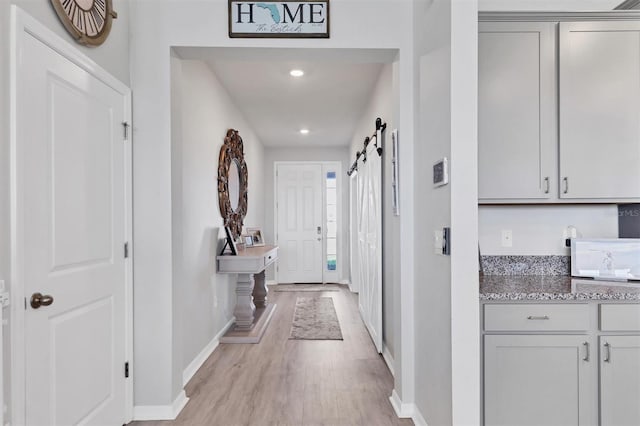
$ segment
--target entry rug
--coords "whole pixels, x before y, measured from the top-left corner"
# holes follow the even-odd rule
[[[343,340],[341,329],[336,313],[332,298],[328,297],[298,297],[296,303],[292,326],[289,339],[302,340]]]
[[[316,292],[329,291],[333,292],[340,291],[340,287],[335,284],[279,284],[273,286],[273,291],[278,292]]]

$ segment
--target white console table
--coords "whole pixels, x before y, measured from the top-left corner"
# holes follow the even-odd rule
[[[217,257],[218,273],[225,274],[238,274],[236,292],[237,299],[234,314],[236,319],[235,323],[220,340],[221,343],[258,343],[264,333],[276,306],[268,303],[267,297],[268,293],[265,280],[265,269],[277,260],[277,246],[265,246],[261,247],[253,247],[238,251],[238,255],[222,255]]]

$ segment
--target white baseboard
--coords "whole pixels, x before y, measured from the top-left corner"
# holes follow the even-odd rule
[[[133,420],[139,421],[156,420],[175,420],[185,406],[189,401],[183,389],[178,395],[171,405],[145,406],[134,406],[133,416]]]
[[[266,285],[276,285],[279,283],[275,280],[266,280]]]
[[[183,371],[183,387],[187,384],[216,348],[219,344],[220,339],[234,323],[236,317],[232,317],[230,321],[221,329],[205,347]]]
[[[351,285],[351,284],[350,280],[345,279],[338,281],[338,284],[346,285],[350,287]]]
[[[391,397],[389,397],[390,402],[396,414],[399,418],[411,418],[416,426],[428,426],[426,421],[414,403],[403,403],[400,399],[395,389],[394,389],[392,393]]]
[[[394,377],[395,377],[394,366],[394,359],[389,351],[387,346],[383,343],[382,351],[382,355],[385,362],[389,370]]]
[[[395,389],[394,389],[391,396],[389,398],[390,402],[393,407],[396,414],[399,418],[411,418],[412,413],[414,404],[406,404],[401,401],[400,398]]]
[[[427,422],[426,421],[422,415],[420,411],[415,405],[416,404],[411,404],[415,406],[414,407],[413,415],[411,417],[413,421],[415,426],[428,426]]]

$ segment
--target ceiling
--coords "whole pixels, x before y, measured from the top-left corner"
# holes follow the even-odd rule
[[[222,83],[265,147],[327,147],[348,146],[373,92],[384,63],[393,62],[397,51],[381,49],[356,50],[350,49],[204,48],[177,48],[176,51],[181,58],[203,60]],[[293,69],[302,69],[305,73],[304,77],[294,78],[288,73]],[[305,136],[299,132],[303,127],[310,130]]]

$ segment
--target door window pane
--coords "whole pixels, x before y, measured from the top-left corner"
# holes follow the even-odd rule
[[[326,245],[327,267],[328,272],[337,270],[337,177],[336,172],[332,171],[327,173],[326,178],[326,199],[327,219],[326,228],[327,232],[326,237]]]

